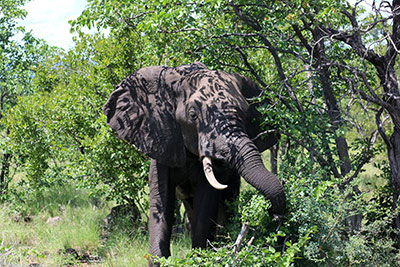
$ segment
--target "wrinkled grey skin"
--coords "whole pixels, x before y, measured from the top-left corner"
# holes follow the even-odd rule
[[[238,196],[241,176],[249,183],[260,191],[272,203],[271,214],[282,215],[285,210],[285,196],[282,185],[277,178],[264,167],[259,153],[277,143],[277,136],[272,134],[255,139],[260,132],[258,120],[260,116],[254,104],[250,105],[245,99],[260,95],[261,90],[253,81],[241,75],[209,70],[203,63],[195,63],[174,68],[154,66],[141,69],[121,82],[109,98],[103,109],[109,126],[114,129],[120,138],[133,144],[151,158],[149,179],[150,193],[150,215],[149,219],[150,251],[153,255],[169,257],[170,253],[170,238],[173,221],[175,197],[182,199],[190,218],[192,247],[206,247],[207,240],[213,240],[217,222],[222,222],[227,217],[225,201],[232,201]],[[210,186],[204,175],[201,159],[206,156],[212,159],[215,176],[220,183],[228,185],[225,190],[217,190]]]

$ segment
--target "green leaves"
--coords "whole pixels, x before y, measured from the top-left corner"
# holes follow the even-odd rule
[[[102,113],[102,107],[108,95],[121,80],[138,68],[140,63],[131,60],[138,51],[137,46],[130,44],[131,38],[127,37],[118,40],[96,36],[82,35],[81,39],[72,50],[64,53],[53,49],[46,59],[35,66],[35,75],[32,83],[35,94],[22,97],[7,117],[7,126],[9,130],[10,141],[8,145],[15,155],[15,160],[27,174],[26,180],[29,181],[31,187],[40,190],[58,183],[73,183],[81,187],[89,188],[93,194],[100,194],[116,201],[139,205],[143,210],[148,203],[142,199],[145,193],[148,171],[148,160],[136,149],[119,140],[105,123],[106,119]]]
[[[14,155],[8,145],[10,141],[9,135],[9,130],[5,124],[4,119],[8,114],[11,108],[15,106],[18,100],[18,97],[31,94],[33,91],[31,84],[34,74],[33,67],[46,56],[48,48],[43,42],[33,37],[30,33],[26,33],[24,28],[17,26],[17,20],[26,17],[26,12],[19,7],[27,1],[11,1],[5,0],[0,2],[0,128],[2,141],[0,145],[1,164],[0,169],[0,192],[2,199],[8,189],[8,185],[12,178],[10,174],[11,160]],[[37,167],[39,169],[44,166],[39,164]]]
[[[239,211],[241,215],[241,223],[248,222],[251,227],[262,226],[265,222],[268,215],[268,210],[271,206],[270,202],[266,200],[262,195],[257,193],[253,191],[246,191],[241,196],[239,201],[240,205]]]
[[[291,240],[291,234],[287,233],[286,222],[284,224],[283,230],[275,230],[264,231],[268,227],[266,217],[268,217],[265,208],[270,205],[262,196],[257,194],[254,190],[243,190],[240,195],[239,208],[240,218],[250,222],[251,226],[247,237],[243,242],[240,250],[234,254],[234,246],[233,242],[216,243],[212,245],[212,249],[196,249],[187,254],[185,258],[181,259],[175,258],[166,258],[157,259],[161,264],[161,266],[187,266],[191,265],[212,266],[291,266],[300,258],[302,253],[308,245],[313,235],[317,232],[317,228],[313,226],[305,230],[304,235],[295,240]],[[231,228],[225,235],[231,235],[238,232],[241,224],[237,224],[234,232]],[[270,219],[268,223],[272,223]]]
[[[239,253],[233,254],[229,238],[217,246],[218,250],[196,250],[183,259],[162,259],[163,264],[179,265],[192,264],[207,266],[221,265],[261,266],[320,265],[360,265],[372,259],[379,265],[397,257],[393,250],[390,225],[393,215],[390,211],[388,188],[376,185],[377,195],[370,192],[349,198],[353,186],[364,182],[359,167],[372,158],[385,172],[384,179],[390,182],[387,164],[380,164],[382,148],[373,144],[374,119],[367,110],[374,105],[363,103],[358,92],[364,90],[357,68],[365,69],[365,78],[378,95],[382,94],[378,77],[368,64],[347,45],[324,34],[330,29],[349,30],[352,26],[344,11],[351,12],[352,5],[345,1],[305,0],[283,1],[214,0],[174,1],[157,0],[145,1],[89,0],[87,7],[78,19],[70,21],[72,32],[78,32],[75,47],[65,52],[47,46],[26,33],[20,43],[10,37],[23,30],[13,26],[15,19],[25,15],[17,6],[25,1],[2,1],[0,21],[0,96],[6,96],[1,111],[7,122],[0,126],[9,128],[9,136],[5,130],[0,144],[3,148],[3,153],[12,151],[16,162],[26,174],[26,180],[30,186],[39,189],[67,181],[92,190],[92,194],[102,194],[115,201],[133,203],[146,211],[146,188],[148,161],[137,149],[119,140],[105,124],[101,109],[109,94],[121,80],[141,67],[153,65],[175,66],[197,60],[202,61],[210,68],[241,73],[256,80],[265,91],[269,104],[260,107],[265,127],[274,126],[281,135],[279,154],[279,177],[285,182],[289,211],[281,225],[273,221],[268,214],[269,203],[253,191],[246,191],[241,194],[237,222],[226,235],[232,238],[242,222],[251,222],[250,236]],[[382,39],[383,26],[375,25],[372,33],[362,37],[378,53],[382,47],[376,42]],[[358,212],[363,214],[362,229],[356,232],[350,230],[348,217]],[[100,33],[92,35],[84,34],[83,28],[109,29],[110,33],[106,37]],[[341,157],[338,142],[344,139],[348,144],[349,157]],[[359,22],[374,23],[375,17],[364,14]],[[342,189],[341,183],[349,178],[354,179],[350,187]],[[351,161],[351,170],[341,172],[345,160]],[[359,6],[356,13],[361,14],[363,8]],[[335,118],[332,113],[342,115]]]

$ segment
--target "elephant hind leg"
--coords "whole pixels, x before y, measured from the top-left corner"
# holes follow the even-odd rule
[[[191,197],[185,199],[183,199],[182,202],[185,208],[186,214],[188,221],[189,222],[185,222],[188,231],[191,232],[192,221],[193,215],[193,198]]]

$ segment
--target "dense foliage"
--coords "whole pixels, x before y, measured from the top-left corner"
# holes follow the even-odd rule
[[[359,1],[355,6],[345,1],[224,1],[218,0],[186,1],[143,1],[89,0],[88,5],[79,18],[70,22],[73,31],[78,33],[75,47],[68,51],[48,47],[28,34],[20,41],[12,41],[14,20],[25,14],[18,7],[25,2],[2,1],[1,48],[0,68],[7,70],[0,75],[2,140],[3,171],[7,170],[7,182],[0,180],[4,193],[3,199],[23,202],[33,192],[46,190],[56,185],[72,183],[121,203],[128,203],[138,208],[146,221],[148,159],[137,150],[118,139],[106,125],[101,109],[108,95],[124,77],[142,67],[152,65],[175,66],[197,60],[204,62],[208,67],[243,73],[252,78],[262,86],[273,105],[261,108],[265,124],[274,125],[282,136],[278,146],[272,152],[272,160],[278,155],[278,175],[284,183],[290,209],[283,223],[273,221],[266,211],[269,204],[255,192],[245,188],[238,203],[239,214],[224,231],[224,238],[208,251],[193,251],[183,259],[161,259],[162,263],[176,265],[290,266],[339,266],[346,265],[369,266],[393,266],[400,263],[398,252],[400,241],[398,234],[400,228],[397,207],[397,150],[399,92],[396,75],[396,55],[399,48],[397,1],[370,5]],[[250,228],[240,250],[232,253],[236,237],[245,222],[250,222]],[[98,34],[87,35],[82,31],[86,27],[110,31],[107,35]],[[15,178],[11,184],[9,170],[23,174],[23,178]]]
[[[129,59],[132,55],[115,40],[102,38],[98,36],[87,36],[76,44],[74,51],[63,52],[59,51],[37,66],[34,80],[35,94],[20,99],[18,104],[7,118],[6,122],[10,133],[10,139],[9,146],[16,155],[17,164],[24,166],[26,177],[20,184],[27,183],[39,190],[57,184],[72,181],[84,187],[93,188],[93,194],[105,194],[110,198],[122,202],[126,202],[145,207],[146,202],[141,201],[147,174],[147,159],[134,148],[115,138],[109,128],[105,125],[102,113],[102,106],[108,94],[112,91],[116,84],[132,71],[136,66],[132,67]]]

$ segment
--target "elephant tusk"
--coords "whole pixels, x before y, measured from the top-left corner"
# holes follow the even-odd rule
[[[227,185],[220,184],[215,177],[213,172],[211,158],[209,157],[204,157],[202,161],[203,165],[203,169],[208,182],[210,183],[210,185],[216,189],[221,190],[227,188]]]

